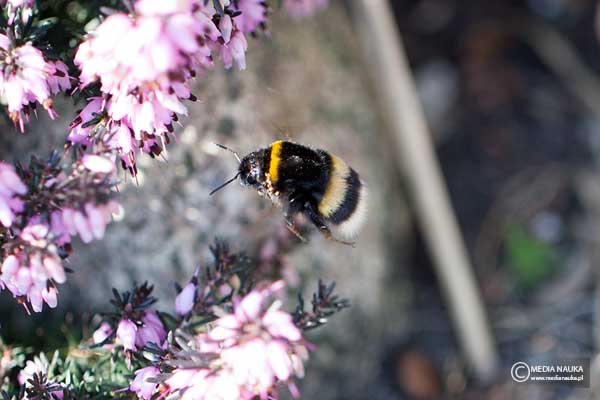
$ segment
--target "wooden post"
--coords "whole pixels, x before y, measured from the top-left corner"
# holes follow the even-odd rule
[[[422,229],[447,301],[459,340],[473,373],[482,381],[488,381],[495,375],[499,362],[493,338],[485,316],[485,312],[459,228],[451,206],[421,105],[418,99],[413,78],[389,2],[385,0],[350,0],[357,33],[360,39],[366,64],[371,74],[380,108],[387,124],[390,142],[395,151],[390,151],[406,175],[413,206]]]

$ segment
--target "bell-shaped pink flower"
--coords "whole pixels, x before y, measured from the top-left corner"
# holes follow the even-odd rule
[[[232,4],[236,10],[242,13],[235,18],[236,27],[245,33],[250,33],[256,31],[266,20],[267,6],[265,0],[238,0]]]
[[[291,315],[281,311],[279,301],[274,301],[269,307],[267,301],[274,291],[281,289],[283,282],[277,282],[266,289],[253,291],[234,302],[234,312],[223,316],[214,322],[214,327],[206,333],[197,336],[193,347],[199,352],[218,355],[214,369],[209,366],[192,370],[186,369],[176,369],[170,378],[165,381],[168,390],[164,394],[176,393],[184,399],[253,399],[257,397],[264,398],[275,395],[275,387],[280,383],[287,383],[293,396],[299,395],[297,388],[292,381],[292,376],[302,376],[304,372],[303,362],[309,355],[299,329],[293,323]]]
[[[161,346],[166,338],[166,331],[162,322],[155,311],[146,311],[142,317],[142,326],[138,328],[136,336],[136,346],[141,348],[149,343],[153,343],[158,346]]]
[[[27,192],[27,189],[11,165],[0,162],[0,224],[6,227],[10,227],[16,219],[17,213],[22,212],[22,201],[16,196],[23,195]]]
[[[178,295],[175,300],[175,309],[178,314],[183,316],[188,314],[193,308],[195,299],[196,291],[196,285],[191,282],[186,285]]]
[[[119,323],[116,335],[119,340],[123,346],[125,350],[136,351],[136,337],[138,329],[134,322],[133,322],[128,319],[122,319]]]
[[[225,68],[229,69],[233,66],[234,60],[237,65],[239,70],[244,70],[246,67],[245,53],[247,49],[248,45],[243,33],[238,30],[233,32],[230,41],[222,45],[220,49],[221,55]]]
[[[109,159],[105,157],[93,154],[87,154],[82,157],[81,161],[84,166],[89,170],[93,172],[105,174],[109,174],[113,172],[115,168],[114,166],[114,162]]]
[[[9,115],[15,124],[23,131],[24,125],[28,120],[33,108],[32,104],[37,102],[42,105],[53,120],[57,115],[54,110],[50,96],[64,90],[68,90],[71,86],[66,65],[60,61],[47,61],[40,50],[36,48],[29,42],[18,46],[6,35],[0,33],[0,68],[3,72],[0,76],[0,97],[7,106]]]
[[[103,322],[100,326],[96,331],[94,331],[92,338],[94,344],[98,344],[104,342],[112,333],[112,327],[107,322]]]
[[[135,392],[139,398],[146,400],[150,400],[154,391],[158,385],[156,382],[149,382],[149,379],[156,377],[160,372],[158,368],[151,366],[137,370],[135,373],[135,377],[129,387],[129,390]]]

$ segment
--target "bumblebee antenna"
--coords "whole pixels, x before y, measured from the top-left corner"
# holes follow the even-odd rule
[[[239,171],[234,177],[222,184],[213,190],[209,193],[209,196],[211,196],[216,192],[223,188],[237,179],[240,174]]]
[[[241,163],[241,160],[238,153],[227,147],[221,144],[215,143],[213,143],[217,146],[232,153],[234,153],[233,154],[239,163]]]

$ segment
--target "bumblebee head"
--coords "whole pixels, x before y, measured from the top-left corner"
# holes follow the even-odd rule
[[[251,153],[242,159],[239,157],[238,153],[230,149],[223,145],[214,143],[219,147],[231,152],[239,163],[238,171],[236,175],[232,178],[211,191],[209,195],[211,195],[234,181],[239,177],[242,185],[245,186],[259,186],[263,184],[264,180],[264,176],[263,169],[260,162],[260,156],[259,152],[255,152]]]
[[[252,152],[241,160],[238,173],[242,186],[257,186],[262,184],[264,180],[264,175],[259,158],[256,152]]]

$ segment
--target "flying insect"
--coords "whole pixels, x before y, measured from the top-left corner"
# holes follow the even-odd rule
[[[276,141],[269,146],[255,151],[242,158],[234,151],[225,146],[216,144],[221,148],[232,152],[239,164],[238,170],[235,176],[212,191],[212,195],[234,181],[239,177],[242,185],[254,188],[260,195],[269,199],[275,204],[283,208],[284,214],[288,229],[302,240],[306,241],[294,226],[293,217],[300,212],[328,239],[352,245],[366,219],[368,192],[358,173],[338,157],[324,150],[312,148],[288,141]]]

